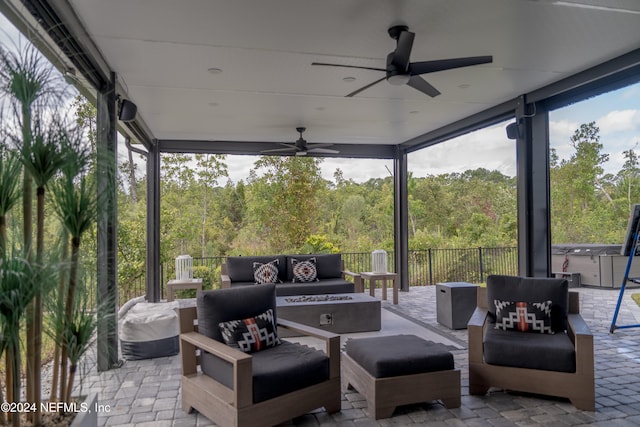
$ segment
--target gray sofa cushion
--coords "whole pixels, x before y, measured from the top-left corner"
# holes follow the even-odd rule
[[[376,378],[390,377],[454,369],[454,363],[453,356],[444,345],[426,341],[414,335],[398,335],[348,340],[346,344],[346,353],[356,362]]]
[[[253,317],[263,313],[269,309],[273,309],[274,317],[277,321],[275,294],[275,285],[271,284],[236,287],[225,289],[197,292],[197,301],[196,299],[199,332],[218,341],[223,342],[222,336],[218,323]]]
[[[323,352],[295,343],[283,341],[279,346],[252,354],[253,378],[253,402],[256,403],[322,382],[329,378],[329,359]],[[215,379],[229,388],[233,389],[232,365],[208,353],[204,353],[201,358],[201,366],[203,373]]]
[[[497,365],[543,370],[567,372],[575,372],[576,368],[575,361],[575,352],[573,344],[567,334],[563,332],[552,335],[546,334],[536,334],[523,332],[498,330],[490,327],[485,330],[484,341],[484,356],[486,363]]]
[[[254,282],[253,264],[254,262],[265,263],[278,259],[278,276],[280,280],[285,281],[287,278],[286,267],[287,269],[286,258],[284,255],[272,256],[231,256],[226,258],[226,264],[227,274],[232,282]]]
[[[317,282],[301,283],[284,283],[276,285],[276,292],[277,296],[308,295],[333,294],[344,293],[353,293],[355,288],[353,283],[342,279],[323,279]]]
[[[291,259],[295,259],[302,261],[312,258],[316,258],[317,279],[338,278],[342,277],[342,269],[341,254],[301,254],[299,255],[287,255],[286,258],[287,273],[286,278],[284,281],[291,282],[293,278]]]
[[[565,331],[567,327],[566,322],[568,310],[568,283],[566,279],[543,278],[531,278],[511,276],[491,275],[487,278],[487,304],[490,317],[494,322],[496,317],[494,300],[511,301],[517,302],[518,301],[536,303],[552,300],[551,315],[551,324],[552,330],[558,332]]]

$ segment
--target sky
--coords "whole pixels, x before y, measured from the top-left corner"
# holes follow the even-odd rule
[[[595,121],[600,130],[600,141],[604,146],[603,151],[611,156],[605,167],[605,172],[617,173],[624,162],[623,151],[634,148],[640,152],[640,85],[637,84],[550,112],[550,146],[556,149],[560,159],[568,159],[571,155],[570,137],[581,124]],[[516,176],[516,158],[515,141],[507,139],[505,128],[508,122],[504,122],[410,154],[408,158],[408,170],[416,177],[457,172],[479,168],[499,171],[508,176]],[[333,180],[333,175],[337,168],[341,169],[345,178],[358,182],[388,176],[393,169],[393,160],[343,159],[326,158],[321,164],[321,174],[325,179]],[[227,156],[229,178],[235,182],[247,178],[258,156]],[[0,41],[10,45],[20,37],[18,32],[0,13]],[[120,161],[126,161],[128,151],[121,140],[118,148]],[[140,164],[137,170],[144,171],[144,165]]]

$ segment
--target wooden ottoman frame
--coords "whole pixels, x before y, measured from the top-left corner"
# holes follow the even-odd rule
[[[436,400],[441,400],[447,408],[456,408],[461,406],[461,389],[460,370],[456,369],[436,371],[392,377],[377,378],[373,376],[348,355],[343,353],[342,358],[342,376],[344,388],[351,386],[366,398],[370,415],[375,419],[391,417],[397,406]]]

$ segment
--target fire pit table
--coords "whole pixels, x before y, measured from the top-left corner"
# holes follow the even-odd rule
[[[381,330],[381,311],[380,300],[361,293],[351,293],[347,294],[317,295],[309,295],[277,297],[277,317],[336,333],[347,333],[377,331]]]

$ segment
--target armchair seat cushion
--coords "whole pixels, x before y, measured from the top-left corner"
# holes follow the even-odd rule
[[[325,381],[329,378],[329,358],[322,352],[300,344],[283,341],[280,345],[252,354],[253,380],[253,402],[257,403],[263,401]],[[203,351],[201,365],[203,373],[215,379],[229,388],[233,389],[233,370],[232,365],[208,353]]]
[[[300,344],[283,341],[282,345],[257,353],[253,353],[253,374],[254,386],[253,393],[254,403],[266,400],[325,381],[329,378],[329,358],[322,352]]]
[[[563,332],[552,335],[546,334],[534,334],[525,332],[500,330],[490,327],[485,330],[484,341],[484,360],[489,364],[541,370],[567,372],[576,372],[576,366],[575,361],[576,357],[573,343],[567,334]]]

